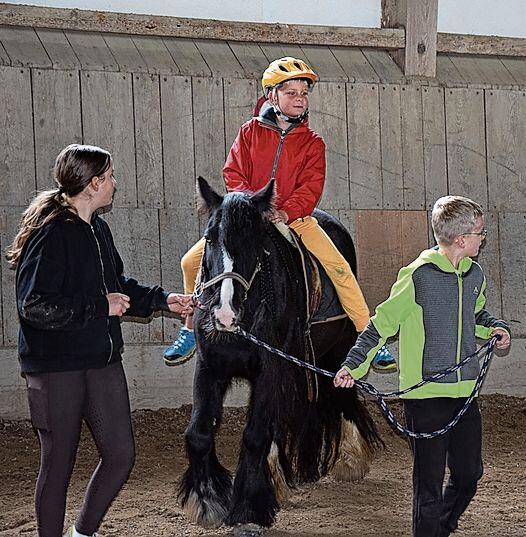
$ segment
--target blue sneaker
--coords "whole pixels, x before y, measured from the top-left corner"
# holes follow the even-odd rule
[[[194,332],[183,326],[180,330],[178,337],[164,352],[164,361],[167,366],[176,366],[184,364],[194,356],[196,349],[196,342]]]
[[[397,365],[395,360],[390,352],[384,344],[379,350],[374,358],[372,363],[372,367],[376,372],[383,373],[389,373],[397,371]]]

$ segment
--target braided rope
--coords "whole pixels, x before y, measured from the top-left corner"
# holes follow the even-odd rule
[[[387,392],[381,392],[368,382],[355,379],[355,385],[360,389],[376,398],[384,415],[393,428],[405,436],[417,439],[431,439],[444,434],[454,427],[465,413],[480,389],[486,376],[493,353],[497,337],[493,337],[474,353],[464,358],[460,362],[441,371],[403,390]],[[411,431],[401,424],[385,401],[385,398],[398,396],[407,393],[433,381],[438,380],[459,369],[474,357],[479,355],[482,351],[486,351],[473,390],[458,414],[444,427],[429,433]],[[274,354],[279,356],[301,367],[330,378],[334,378],[335,373],[329,371],[308,363],[272,347],[241,328],[237,328],[236,333],[244,338]]]

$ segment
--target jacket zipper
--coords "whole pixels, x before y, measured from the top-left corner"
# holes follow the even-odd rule
[[[458,316],[457,339],[457,348],[456,363],[458,364],[460,360],[461,350],[462,328],[463,306],[463,279],[461,274],[457,274],[458,291],[459,295],[458,300]],[[456,373],[457,375],[457,382],[461,382],[461,369],[458,369]]]
[[[280,137],[274,160],[270,179],[275,178],[275,173],[276,173],[280,157],[284,141],[284,139],[286,135],[286,131],[281,130]]]
[[[274,160],[271,174],[270,179],[275,178],[275,176],[279,162],[284,141],[284,139],[288,132],[289,132],[296,127],[289,128],[288,130],[284,130],[280,128],[276,125],[266,120],[261,120],[260,124],[265,127],[280,133],[280,138],[276,152]]]
[[[90,224],[90,228],[96,243],[98,252],[99,259],[101,270],[102,281],[104,289],[102,293],[105,297],[108,293],[107,285],[106,285],[104,273],[104,267],[101,254],[100,245],[93,228]],[[110,340],[110,353],[107,362],[108,365],[110,363],[113,352],[113,341],[111,337],[109,322],[109,317],[108,315],[107,323],[109,342]]]

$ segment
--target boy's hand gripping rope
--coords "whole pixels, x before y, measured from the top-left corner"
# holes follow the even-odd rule
[[[454,427],[465,413],[480,389],[486,376],[498,336],[494,336],[474,353],[464,358],[460,362],[441,371],[403,390],[387,392],[381,392],[368,382],[355,380],[355,385],[360,389],[376,398],[388,422],[398,431],[405,436],[417,439],[430,439],[444,434]],[[474,388],[461,409],[454,419],[441,429],[429,433],[412,431],[403,426],[397,419],[385,401],[385,398],[399,396],[409,392],[433,381],[438,380],[459,369],[474,357],[479,355],[483,351],[485,351],[479,374],[476,380]],[[255,344],[264,348],[269,352],[277,355],[301,367],[330,378],[334,377],[335,373],[325,370],[294,357],[261,341],[251,334],[238,327],[236,333]]]

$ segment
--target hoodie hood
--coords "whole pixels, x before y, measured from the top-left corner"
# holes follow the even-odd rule
[[[434,249],[427,249],[421,252],[415,263],[421,264],[426,263],[432,263],[444,272],[451,273],[463,274],[469,271],[474,261],[469,257],[465,257],[460,260],[458,268],[456,270],[455,268],[447,256],[439,252],[438,249],[432,248]]]

